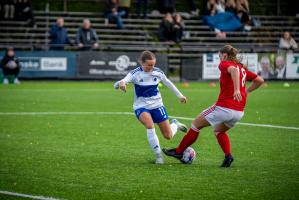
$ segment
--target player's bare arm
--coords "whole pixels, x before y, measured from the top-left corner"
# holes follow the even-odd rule
[[[239,69],[233,66],[229,66],[227,70],[231,75],[233,81],[234,91],[234,100],[241,102],[240,101],[242,100],[242,96],[240,92],[240,78]]]
[[[264,83],[264,79],[260,76],[257,76],[252,82],[250,86],[246,89],[247,94],[257,89]]]

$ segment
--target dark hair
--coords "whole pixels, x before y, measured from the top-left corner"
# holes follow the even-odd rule
[[[144,51],[143,51],[140,56],[139,58],[139,62],[144,63],[148,60],[152,60],[157,58],[156,57],[155,54],[150,51],[146,51],[148,50]]]
[[[238,64],[242,64],[240,65],[244,66],[241,61],[242,60],[237,58],[238,50],[232,46],[230,45],[226,45],[220,49],[221,54],[222,53],[226,53],[228,56],[227,60],[232,61]]]

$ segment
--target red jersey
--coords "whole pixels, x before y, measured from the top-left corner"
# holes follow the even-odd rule
[[[244,111],[244,108],[246,104],[246,81],[250,81],[254,80],[257,76],[257,75],[249,71],[241,65],[231,61],[222,61],[219,65],[219,69],[221,73],[220,76],[220,92],[216,105],[219,106],[239,111]],[[242,96],[242,100],[239,102],[233,99],[234,90],[233,81],[231,77],[231,74],[226,70],[231,66],[235,67],[239,69],[240,77],[240,92]]]

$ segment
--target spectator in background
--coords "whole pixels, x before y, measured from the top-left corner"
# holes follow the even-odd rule
[[[51,41],[50,44],[50,50],[64,50],[64,46],[67,44],[72,44],[68,36],[68,32],[67,31],[64,27],[64,20],[63,18],[59,18],[56,20],[56,24],[55,24],[51,27],[50,34]]]
[[[174,16],[174,40],[177,44],[178,43],[182,40],[184,28],[184,24],[182,18],[180,14],[176,13]]]
[[[287,78],[286,77],[286,68],[284,58],[282,55],[277,55],[276,59],[275,60],[275,70],[274,74],[276,78],[281,79]]]
[[[174,27],[174,21],[172,16],[171,13],[167,13],[164,17],[160,25],[159,29],[158,34],[160,41],[174,41],[175,36]]]
[[[11,47],[7,48],[7,49],[3,58],[1,61],[1,67],[4,75],[3,84],[9,84],[9,80],[8,80],[7,76],[12,75],[14,76],[14,84],[20,84],[20,82],[18,78],[18,76],[21,67],[19,62],[15,55],[14,49]]]
[[[298,46],[295,40],[294,40],[289,32],[284,32],[281,38],[280,37],[279,46],[280,52],[294,52],[292,51],[298,48]]]
[[[143,14],[142,18],[147,18],[148,1],[149,0],[137,0],[136,11],[137,17],[140,18],[141,16],[141,7],[143,7]]]
[[[236,4],[235,0],[227,0],[226,3],[225,10],[226,12],[230,12],[234,14],[235,15],[237,15]]]
[[[258,75],[262,76],[265,79],[270,79],[274,78],[274,76],[271,70],[270,61],[270,60],[267,56],[263,56],[260,61],[261,72],[260,70],[258,73]]]
[[[131,4],[131,0],[119,0],[119,7],[118,11],[120,12],[124,12],[125,13],[123,17],[125,18],[129,18],[128,17],[130,10]]]
[[[83,22],[83,26],[79,28],[76,37],[76,43],[77,43],[80,50],[90,50],[99,46],[97,42],[98,41],[98,37],[95,30],[91,28],[91,23],[89,19],[84,19]]]
[[[250,27],[251,21],[251,19],[249,13],[249,5],[247,0],[237,0],[236,6],[237,10],[237,15],[239,18],[244,27],[244,30],[249,31],[251,30],[251,25]]]
[[[107,6],[105,14],[106,18],[108,18],[109,21],[113,21],[116,22],[117,26],[117,28],[122,29],[124,27],[122,18],[125,14],[125,12],[124,11],[120,11],[118,10],[119,6],[119,1],[117,0],[107,0]]]

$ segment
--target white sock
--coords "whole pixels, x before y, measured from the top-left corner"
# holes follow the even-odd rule
[[[172,132],[172,138],[177,132],[178,127],[177,124],[173,123],[172,123],[170,125]]]
[[[157,136],[155,130],[155,128],[151,128],[153,129],[146,129],[147,131],[147,138],[150,145],[152,149],[156,155],[156,156],[160,156],[161,154],[161,150],[158,137]]]

